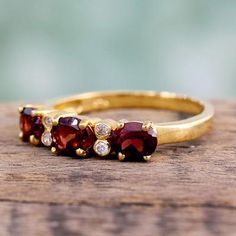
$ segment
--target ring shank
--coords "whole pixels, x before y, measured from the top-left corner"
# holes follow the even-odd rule
[[[193,140],[205,134],[210,128],[212,124],[212,119],[214,115],[214,109],[211,104],[184,96],[180,96],[172,93],[163,92],[159,93],[150,91],[144,92],[94,92],[82,94],[65,99],[59,101],[53,105],[53,108],[61,110],[74,111],[80,114],[101,110],[120,108],[149,108],[170,110],[174,111],[187,113],[194,116],[183,120],[164,123],[155,123],[154,127],[158,135],[158,143],[163,144],[180,142]]]

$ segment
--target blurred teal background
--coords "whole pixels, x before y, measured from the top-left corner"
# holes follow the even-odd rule
[[[42,0],[38,1],[16,0],[0,0],[0,100],[44,100],[55,97],[82,92],[96,90],[132,89],[163,90],[179,92],[201,97],[226,97],[236,95],[236,0],[230,0],[177,0],[173,1],[163,0],[72,0],[65,1],[59,0]]]

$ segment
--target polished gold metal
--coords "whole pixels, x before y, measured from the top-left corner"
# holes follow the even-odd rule
[[[214,114],[214,109],[212,105],[206,102],[198,100],[185,96],[177,95],[173,93],[163,92],[159,93],[151,91],[142,91],[140,92],[94,92],[82,94],[65,99],[59,101],[53,105],[53,109],[71,112],[72,111],[78,114],[81,114],[96,111],[119,108],[150,108],[170,110],[174,111],[187,113],[193,115],[192,117],[179,121],[160,123],[152,123],[152,126],[158,135],[158,144],[164,144],[188,141],[198,138],[207,132],[211,127]],[[142,129],[146,130],[150,125],[145,123]],[[117,126],[123,125],[122,122],[117,122]]]
[[[23,112],[24,108],[23,106],[19,106],[18,109],[19,114],[20,113]]]
[[[35,137],[34,135],[31,135],[29,138],[30,143],[36,146],[39,145],[40,141],[36,138]]]
[[[122,129],[124,126],[125,122],[123,121],[119,121],[117,125],[118,130],[119,129]]]
[[[79,128],[82,130],[86,129],[86,127],[90,124],[89,120],[84,120],[79,123]]]
[[[83,149],[79,148],[76,150],[76,155],[80,157],[85,157],[87,155],[85,151]]]
[[[55,147],[51,147],[51,152],[52,154],[56,154],[57,152]]]
[[[152,126],[152,122],[148,121],[145,121],[142,126],[142,130],[144,131],[148,131]]]
[[[19,138],[22,140],[24,136],[22,131],[20,131],[19,134]]]
[[[146,161],[150,161],[151,159],[151,155],[147,156],[143,156],[143,160]]]
[[[124,161],[125,159],[125,155],[120,152],[119,151],[118,156],[119,161]]]

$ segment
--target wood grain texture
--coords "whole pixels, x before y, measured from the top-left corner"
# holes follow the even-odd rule
[[[216,111],[215,125],[213,130],[201,139],[192,142],[163,146],[156,152],[151,162],[147,163],[124,163],[114,160],[107,160],[96,158],[92,158],[80,160],[67,157],[53,157],[47,148],[38,148],[22,142],[17,138],[18,132],[18,115],[16,111],[17,104],[0,104],[0,217],[0,235],[81,235],[85,236],[98,235],[146,235],[236,235],[236,101],[215,101]],[[183,117],[183,115],[166,112],[129,110],[106,111],[99,115],[105,117],[139,119],[158,121],[165,120],[165,121]]]

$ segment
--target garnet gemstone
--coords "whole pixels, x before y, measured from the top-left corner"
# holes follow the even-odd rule
[[[144,156],[148,156],[155,152],[157,145],[157,137],[155,132],[152,127],[147,131],[143,131],[142,128],[143,123],[139,122],[127,122],[121,130],[117,130],[114,134],[115,140],[114,140],[116,148],[117,151],[120,152],[126,156],[126,159],[131,160],[138,160],[142,158]]]
[[[75,155],[75,151],[79,148],[83,150],[88,154],[89,154],[95,142],[95,136],[92,130],[89,126],[82,130],[79,127],[80,119],[75,117],[64,117],[59,119],[58,125],[54,126],[52,130],[53,144],[53,145],[56,149],[58,154],[71,155]]]
[[[44,127],[42,123],[42,117],[40,116],[32,116],[32,111],[35,109],[30,107],[25,107],[21,113],[20,116],[20,128],[23,134],[23,140],[25,141],[29,141],[29,137],[32,135],[34,135],[36,139],[40,140],[41,138],[41,136],[44,131]]]

